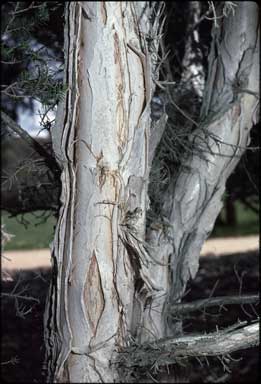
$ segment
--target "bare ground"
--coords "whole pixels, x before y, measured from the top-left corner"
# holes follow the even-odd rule
[[[2,281],[2,292],[11,292],[18,283],[18,291],[25,289],[24,294],[37,298],[39,302],[16,301],[14,298],[2,297],[1,321],[2,325],[2,355],[1,378],[3,382],[14,383],[22,383],[26,382],[37,383],[44,382],[45,373],[43,369],[44,355],[43,326],[43,317],[46,296],[50,279],[50,252],[46,250],[36,250],[38,251],[5,252],[5,256],[10,257],[12,261],[4,260],[5,275]],[[216,239],[209,240],[205,245],[200,260],[200,266],[196,277],[189,285],[183,301],[191,301],[212,296],[244,294],[253,294],[258,292],[259,282],[259,271],[258,236],[244,238]],[[240,351],[220,360],[215,357],[200,361],[195,360],[184,362],[185,368],[175,365],[169,369],[173,375],[173,382],[189,382],[193,383],[226,382],[234,383],[241,382],[258,382],[259,376],[259,358],[258,348],[252,348],[244,351]],[[247,305],[242,306],[233,305],[196,312],[184,321],[184,332],[193,333],[215,331],[217,324],[220,329],[230,326],[239,320],[250,322],[256,318],[259,307]],[[175,379],[179,374],[180,367],[183,378]],[[218,256],[223,252],[222,257]]]
[[[230,254],[244,252],[252,251],[258,249],[259,245],[259,237],[254,235],[252,236],[240,237],[218,238],[210,239],[206,241],[201,252],[201,256],[218,256],[226,254]],[[2,261],[2,267],[5,271],[5,269],[10,270],[31,269],[49,267],[51,266],[51,258],[49,249],[41,249],[37,250],[11,251],[4,251],[4,257]]]

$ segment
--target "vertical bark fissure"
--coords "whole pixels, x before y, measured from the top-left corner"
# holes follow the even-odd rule
[[[243,151],[237,145],[244,147],[248,144],[248,134],[256,111],[258,43],[256,37],[257,24],[255,4],[246,2],[237,6],[235,17],[222,20],[222,29],[215,31],[210,59],[210,71],[201,113],[201,125],[190,137],[204,155],[205,159],[193,152],[184,162],[190,172],[183,171],[162,198],[165,202],[162,213],[166,220],[159,227],[153,226],[147,230],[145,242],[145,217],[148,206],[147,193],[149,169],[155,148],[150,152],[149,144],[158,140],[150,138],[150,100],[153,87],[151,79],[153,68],[146,40],[149,29],[149,2],[134,3],[124,2],[72,2],[67,5],[67,17],[65,53],[67,62],[65,77],[68,88],[65,105],[59,107],[57,117],[63,116],[53,136],[54,149],[58,160],[62,167],[62,204],[52,251],[54,267],[53,281],[49,292],[49,306],[46,312],[46,339],[49,380],[76,382],[128,381],[110,364],[113,354],[128,344],[128,334],[142,342],[175,333],[168,311],[169,301],[181,299],[188,279],[196,274],[201,246],[213,227],[215,219],[222,206],[221,199],[227,177],[233,170]],[[247,26],[247,18],[252,19],[252,27]]]
[[[72,223],[74,199],[74,181],[73,158],[70,152],[71,148],[68,143],[73,139],[76,114],[77,101],[78,95],[76,90],[75,95],[75,101],[71,97],[71,93],[69,90],[67,93],[64,111],[64,128],[62,133],[58,132],[56,134],[60,143],[56,141],[56,144],[59,149],[57,156],[62,163],[64,171],[62,175],[62,191],[61,200],[63,204],[60,210],[60,216],[54,241],[52,254],[55,267],[53,271],[53,284],[51,285],[50,296],[53,298],[50,300],[52,308],[49,306],[49,316],[46,321],[51,324],[49,333],[46,337],[51,345],[51,350],[47,349],[48,369],[48,376],[47,380],[53,380],[55,376],[55,372],[59,371],[59,367],[65,360],[71,348],[70,346],[72,335],[69,322],[67,306],[67,282],[71,256],[71,244],[70,240],[73,232]],[[77,43],[79,36],[79,22],[80,16],[78,7],[72,6],[69,12],[67,8],[67,27],[65,32],[68,38],[66,39],[65,52],[67,60],[65,74],[65,78],[68,82],[69,87],[77,87],[77,76],[74,71],[74,67],[77,63]],[[75,35],[77,40],[72,47],[73,51],[69,53],[70,43]],[[66,249],[64,245],[65,238],[69,240]],[[65,340],[64,347],[61,349],[62,340]],[[73,18],[71,23],[70,15],[70,11]]]
[[[145,38],[148,26],[149,4],[116,3],[74,2],[67,4],[66,16],[65,51],[67,63],[65,74],[68,89],[64,107],[60,107],[58,116],[63,116],[63,122],[58,122],[53,138],[56,155],[62,167],[62,203],[53,248],[54,262],[57,268],[50,291],[49,310],[46,315],[49,332],[46,336],[49,379],[59,382],[87,382],[120,381],[119,372],[109,364],[113,354],[127,343],[129,333],[137,333],[146,297],[135,289],[135,280],[140,279],[142,288],[149,284],[149,269],[141,264],[147,202],[148,144],[150,117],[150,106],[151,84],[146,79],[151,77],[148,52],[144,50],[146,46]],[[146,19],[143,29],[137,26],[133,13],[134,7],[141,20]],[[130,247],[122,244],[120,237],[124,231]],[[138,296],[139,308],[132,306]],[[154,290],[151,286],[146,291]]]

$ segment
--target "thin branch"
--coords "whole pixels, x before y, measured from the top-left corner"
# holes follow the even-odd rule
[[[18,357],[16,355],[14,358],[13,356],[10,360],[2,362],[1,363],[2,367],[4,365],[10,365],[8,364],[14,365],[19,363],[20,361]]]
[[[43,4],[37,5],[33,5],[34,2],[33,1],[31,5],[29,5],[29,7],[22,9],[18,11],[11,12],[10,14],[12,15],[16,15],[26,12],[30,10],[41,8],[45,5]]]
[[[244,295],[238,296],[224,296],[208,298],[186,303],[182,303],[172,304],[170,307],[170,311],[176,314],[184,314],[195,311],[200,310],[207,307],[219,306],[228,305],[228,304],[233,305],[240,304],[238,305],[255,303],[259,301],[259,295]]]
[[[39,300],[33,297],[20,295],[19,294],[7,293],[2,292],[1,295],[2,297],[6,297],[14,299],[19,299],[27,301],[34,301],[38,303],[39,305],[40,301]]]
[[[28,145],[42,157],[44,158],[46,164],[53,173],[55,175],[57,174],[58,168],[58,167],[55,162],[53,157],[46,151],[42,145],[41,145],[35,140],[23,129],[12,119],[8,116],[5,112],[1,111],[1,118],[7,125],[10,129],[19,135],[22,139],[26,141]]]
[[[15,6],[15,8],[13,12],[12,11],[11,16],[5,28],[5,30],[3,34],[3,35],[11,31],[9,29],[10,26],[13,22],[16,16],[15,15],[15,14],[17,11],[19,7],[20,3],[21,2],[17,2]]]
[[[5,61],[1,60],[1,62],[0,60],[1,64],[8,65],[14,65],[19,63],[23,63],[22,62],[21,60]]]

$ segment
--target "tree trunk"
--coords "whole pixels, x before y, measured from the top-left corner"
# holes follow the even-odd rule
[[[163,214],[173,226],[171,231],[173,251],[171,259],[172,269],[172,285],[165,306],[166,323],[168,324],[167,334],[172,335],[178,332],[176,324],[168,309],[171,302],[180,300],[183,294],[188,280],[195,277],[198,267],[199,254],[204,242],[213,229],[215,221],[222,207],[221,199],[225,189],[225,184],[227,179],[236,166],[249,143],[249,133],[252,126],[256,123],[258,115],[257,111],[259,98],[259,47],[258,6],[253,2],[237,2],[234,15],[232,11],[225,17],[223,13],[224,3],[220,4],[217,10],[217,14],[222,17],[218,19],[219,27],[213,26],[211,51],[209,57],[209,72],[204,94],[199,127],[190,135],[190,140],[194,145],[195,150],[187,156],[183,163],[184,165],[178,177],[170,186],[164,197]]]
[[[150,129],[150,102],[153,89],[152,82],[156,66],[154,56],[157,52],[157,35],[161,8],[150,2],[67,2],[65,37],[65,79],[68,89],[64,104],[58,109],[56,130],[52,131],[54,151],[62,170],[61,208],[52,250],[53,274],[45,317],[48,380],[59,382],[128,382],[133,369],[123,373],[118,371],[115,356],[133,343],[155,340],[178,332],[169,315],[170,302],[180,300],[189,277],[194,277],[197,270],[199,253],[205,239],[211,231],[222,205],[221,200],[226,180],[236,165],[246,146],[257,103],[258,79],[257,5],[250,2],[238,3],[235,16],[221,19],[222,26],[213,32],[213,46],[210,54],[209,73],[201,114],[201,124],[189,137],[204,158],[196,152],[189,155],[177,180],[172,182],[162,198],[164,202],[162,213],[164,220],[158,226],[153,223],[146,229],[146,213],[149,203],[147,196],[149,169],[155,149],[163,130]],[[240,85],[235,88],[236,79]]]
[[[52,251],[53,267],[53,276],[45,318],[48,380],[60,382],[103,382],[126,381],[110,363],[115,352],[128,345],[129,339],[138,335],[143,309],[155,289],[153,278],[149,277],[148,263],[143,244],[145,229],[145,216],[147,208],[148,153],[150,134],[150,103],[152,88],[152,66],[146,38],[157,26],[157,16],[153,25],[148,19],[152,12],[148,2],[70,2],[66,9],[65,48],[65,79],[68,89],[65,102],[58,110],[56,128],[53,134],[53,144],[57,159],[62,168],[62,202]]]

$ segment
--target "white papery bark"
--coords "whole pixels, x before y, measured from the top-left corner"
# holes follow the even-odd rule
[[[247,144],[257,102],[256,96],[258,79],[257,6],[249,2],[237,4],[236,15],[222,20],[222,29],[216,31],[213,44],[220,44],[210,54],[210,76],[203,105],[201,126],[191,137],[209,161],[201,159],[195,152],[186,161],[188,172],[183,171],[177,180],[162,197],[165,202],[162,213],[165,217],[165,224],[151,226],[145,234],[145,218],[148,207],[147,191],[149,168],[153,155],[149,150],[150,144],[154,151],[160,135],[150,131],[150,102],[152,90],[152,75],[155,64],[151,59],[146,38],[151,28],[149,2],[72,2],[67,4],[65,36],[65,81],[68,86],[65,102],[59,107],[56,129],[52,132],[54,149],[62,171],[62,203],[52,251],[53,261],[53,276],[45,318],[48,379],[60,382],[122,382],[130,380],[127,375],[123,377],[112,362],[119,351],[127,347],[130,339],[135,338],[136,343],[160,338],[174,331],[168,318],[168,303],[182,295],[188,278],[194,276],[198,267],[198,258],[201,246],[213,227],[215,219],[221,208],[221,198],[227,177],[231,173],[243,152],[236,144],[244,148]],[[212,132],[220,139],[219,143],[211,137]],[[235,79],[240,80],[240,87],[235,88]],[[152,29],[157,30],[157,17]]]
[[[68,89],[65,102],[58,110],[56,129],[53,133],[53,145],[58,160],[62,168],[62,204],[53,247],[53,280],[50,290],[48,307],[46,313],[46,327],[47,365],[49,380],[60,382],[104,382],[125,381],[110,363],[114,353],[128,344],[129,336],[135,337],[142,333],[140,327],[144,305],[150,300],[155,288],[153,280],[149,275],[149,266],[143,245],[147,204],[148,157],[152,68],[146,38],[152,26],[148,19],[151,11],[148,2],[70,2],[66,10],[65,53],[66,66],[65,79]],[[157,28],[156,21],[152,27]]]
[[[209,72],[202,106],[200,126],[191,135],[190,140],[194,142],[196,151],[188,156],[180,173],[175,183],[171,185],[165,197],[164,213],[173,226],[172,235],[173,252],[172,257],[172,284],[168,301],[179,301],[190,278],[194,278],[198,268],[199,254],[204,242],[211,232],[217,217],[222,207],[222,197],[225,190],[225,184],[227,179],[236,166],[249,143],[249,133],[251,128],[257,121],[257,109],[259,101],[259,41],[258,6],[253,2],[237,2],[235,10],[235,14],[231,13],[226,17],[219,19],[219,27],[214,27],[212,46],[209,58]],[[168,320],[168,332],[171,336],[175,330],[171,324],[171,318]],[[168,306],[166,302],[166,318],[168,318]]]

